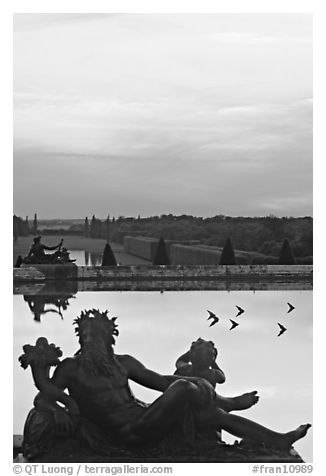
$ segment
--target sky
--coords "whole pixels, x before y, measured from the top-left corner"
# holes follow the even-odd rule
[[[20,216],[38,214],[39,218],[68,218],[90,216],[146,216],[167,213],[212,216],[217,214],[255,216],[274,214],[278,216],[312,216],[312,15],[301,14],[14,14],[14,213]]]

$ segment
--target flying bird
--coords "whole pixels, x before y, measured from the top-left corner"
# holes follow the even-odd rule
[[[231,318],[230,320],[232,324],[231,328],[228,330],[231,330],[238,326],[239,324],[233,320]]]
[[[209,313],[209,317],[206,319],[208,320],[212,319],[213,320],[209,327],[210,327],[217,323],[218,321],[219,323],[219,318],[212,312],[208,310],[206,311]]]
[[[288,303],[289,308],[287,313],[289,313],[295,309],[295,308],[292,304],[288,302],[287,305]]]
[[[287,330],[282,324],[278,323],[279,328],[280,326],[280,331],[278,335],[278,337],[280,336]]]
[[[236,305],[236,306],[238,310],[238,314],[235,316],[237,317],[244,313],[245,312],[244,309],[243,310],[240,306]]]

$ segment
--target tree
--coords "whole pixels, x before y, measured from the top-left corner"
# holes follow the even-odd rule
[[[281,252],[279,258],[278,264],[281,265],[293,265],[296,263],[295,262],[290,245],[288,240],[286,239],[285,239],[282,246]]]
[[[164,239],[161,237],[158,243],[156,250],[155,256],[153,261],[153,265],[170,265],[170,261]]]
[[[38,226],[37,215],[35,212],[34,216],[33,227],[33,233],[36,234],[37,234],[38,230]]]
[[[102,261],[102,266],[117,266],[117,263],[114,255],[110,245],[109,243],[106,243],[103,254]]]
[[[101,221],[94,216],[93,214],[90,226],[90,237],[93,238],[100,238],[101,236]]]
[[[108,215],[106,220],[105,223],[105,237],[107,240],[108,242],[110,239],[110,215]]]
[[[222,265],[234,265],[236,264],[234,252],[232,243],[230,239],[231,238],[227,238],[220,259],[219,264]]]
[[[85,220],[84,231],[85,237],[88,237],[89,235],[89,226],[88,217],[86,217]]]
[[[24,220],[20,217],[19,217],[15,215],[13,217],[13,234],[15,241],[18,239],[18,236],[27,236],[29,233],[29,229],[28,222],[26,219]]]

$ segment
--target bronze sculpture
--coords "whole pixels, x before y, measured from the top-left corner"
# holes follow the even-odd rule
[[[41,318],[47,314],[51,313],[58,314],[63,320],[63,311],[66,311],[69,304],[70,299],[74,298],[74,294],[68,293],[54,294],[43,294],[43,293],[31,295],[24,295],[24,301],[27,302],[29,308],[31,312],[34,316],[34,320],[41,323]],[[49,309],[45,307],[49,305],[55,306]]]
[[[67,358],[60,362],[61,350],[43,338],[38,339],[35,346],[25,345],[23,354],[19,359],[23,368],[31,367],[35,384],[39,391],[34,401],[34,407],[30,412],[25,423],[23,451],[26,458],[33,459],[43,452],[59,438],[75,436],[84,440],[97,454],[105,454],[111,444],[132,447],[157,444],[169,433],[178,432],[183,440],[193,443],[202,434],[215,432],[221,428],[241,438],[262,442],[268,446],[288,451],[295,441],[305,436],[310,425],[302,425],[293,431],[283,434],[272,431],[254,422],[230,413],[235,410],[246,409],[258,400],[254,391],[231,399],[217,394],[209,381],[200,377],[173,375],[161,375],[147,368],[132,356],[115,354],[113,348],[118,332],[114,317],[109,320],[107,311],[103,312],[93,309],[82,313],[74,322],[77,326],[75,330],[79,338],[80,350],[71,358]],[[138,400],[133,394],[128,383],[129,379],[149,388],[161,391],[162,395],[149,405]],[[53,378],[49,376],[50,366],[56,366]]]
[[[24,263],[25,265],[48,264],[71,264],[75,262],[75,259],[70,259],[70,254],[66,247],[62,247],[63,243],[63,238],[59,243],[59,244],[51,247],[44,245],[41,241],[41,236],[38,236],[33,239],[33,243],[27,256],[23,258],[19,255],[15,264],[15,267],[21,267]],[[56,251],[53,253],[45,253],[45,250]]]

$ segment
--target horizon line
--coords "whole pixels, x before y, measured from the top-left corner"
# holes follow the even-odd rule
[[[194,215],[187,213],[176,214],[170,213],[163,213],[158,215],[154,215],[142,216],[139,213],[140,219],[152,218],[155,217],[161,218],[163,216],[167,216],[171,215],[176,217],[185,216],[196,218],[212,218],[221,216],[231,218],[265,218],[269,217],[280,218],[280,219],[285,218],[297,218],[295,219],[304,218],[313,218],[313,215],[284,215],[282,216],[273,214],[261,215],[229,215],[221,213],[214,215],[207,216],[199,215]],[[96,216],[96,214],[92,214],[81,217],[71,217],[67,218],[61,217],[46,217],[46,218],[38,216],[36,212],[38,221],[47,220],[63,220],[67,221],[72,220],[85,220],[86,216],[88,218],[94,216],[98,219],[102,220],[106,220],[108,217],[117,219],[121,218],[125,219],[129,218],[133,218],[138,219],[138,215],[132,216],[134,215],[108,215],[105,217]],[[34,213],[30,216],[25,214],[25,218],[27,217],[32,220],[34,219]],[[13,216],[22,217],[14,213]]]

